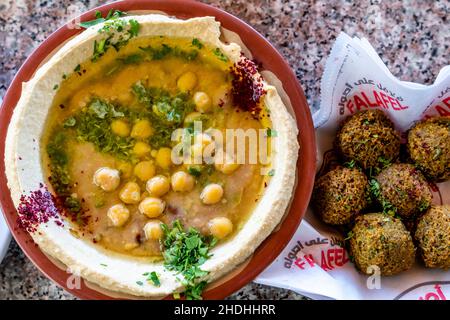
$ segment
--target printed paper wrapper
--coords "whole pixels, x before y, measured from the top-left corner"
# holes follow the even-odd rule
[[[431,116],[441,115],[450,115],[450,65],[443,68],[432,85],[428,86],[399,80],[392,75],[366,39],[351,38],[343,32],[337,39],[329,56],[321,83],[321,101],[320,110],[313,115],[318,153],[317,166],[318,174],[334,160],[332,145],[339,123],[347,116],[361,110],[375,108],[382,109],[392,120],[404,139],[405,133],[415,121]],[[323,299],[429,299],[443,300],[450,297],[450,270],[426,269],[419,258],[411,270],[393,276],[363,275],[356,270],[343,245],[343,235],[333,228],[322,223],[309,208],[304,219],[292,239],[280,255],[254,282],[289,289],[312,298]],[[438,204],[450,204],[450,181],[431,186],[433,190],[433,203]]]

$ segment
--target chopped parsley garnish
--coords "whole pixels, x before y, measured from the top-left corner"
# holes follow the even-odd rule
[[[206,276],[208,272],[201,269],[200,266],[211,256],[209,250],[217,243],[216,239],[209,236],[203,236],[199,231],[194,228],[190,228],[186,232],[178,219],[172,223],[172,229],[164,224],[161,225],[164,233],[163,240],[161,241],[163,248],[163,255],[166,269],[180,273],[185,278],[181,281],[185,288],[185,293],[186,299],[201,299],[202,292],[207,283],[206,281],[200,279]]]
[[[344,166],[351,169],[351,168],[355,168],[356,166],[356,162],[354,159],[350,161],[344,163]]]
[[[227,56],[225,56],[225,54],[218,48],[217,48],[212,51],[215,56],[220,60],[224,62],[228,62],[229,61]]]
[[[107,267],[107,264],[101,263],[100,264],[101,266],[106,267]]]
[[[382,169],[386,168],[391,165],[391,161],[390,160],[383,157],[379,157],[378,159],[378,163],[380,164]]]
[[[175,95],[170,95],[170,93],[164,89],[152,87],[146,88],[139,82],[132,86],[132,91],[140,103],[144,105],[146,108],[155,133],[149,140],[150,145],[154,148],[158,148],[171,145],[171,137],[172,133],[183,121],[186,115],[194,110],[194,105],[187,93],[179,93]]]
[[[192,42],[192,46],[194,46],[198,48],[199,49],[201,49],[205,46],[198,40],[200,39],[194,38],[193,38]]]
[[[97,24],[102,23],[112,18],[113,17],[117,18],[125,15],[127,14],[118,10],[114,10],[110,9],[108,13],[104,19],[100,11],[96,11],[95,13],[95,17],[96,19],[89,21],[79,23],[80,26],[84,28],[88,28]]]
[[[140,286],[143,286],[144,283],[141,281],[136,281],[136,284]]]
[[[274,176],[275,172],[275,169],[272,169],[266,174],[271,177]]]
[[[139,54],[132,54],[127,56],[126,56],[122,58],[119,58],[117,59],[125,64],[137,64],[143,61],[143,56]]]
[[[277,131],[274,130],[270,128],[268,128],[267,127],[266,132],[267,137],[277,137]]]
[[[201,167],[197,166],[189,166],[187,170],[189,174],[193,176],[198,178],[199,177],[201,176],[202,172],[202,171]]]
[[[134,19],[119,19],[127,14],[118,10],[110,10],[107,15],[103,18],[100,12],[96,11],[94,20],[80,23],[80,26],[84,28],[88,28],[101,23],[105,24],[97,31],[101,34],[104,34],[106,37],[98,41],[94,41],[94,48],[93,55],[91,59],[93,61],[97,61],[102,56],[103,56],[110,47],[114,47],[117,51],[122,47],[127,44],[130,39],[137,36],[140,28],[138,21]]]
[[[150,282],[154,283],[152,284],[158,287],[161,285],[159,278],[156,272],[154,271],[152,272],[147,272],[142,275],[145,276],[147,281]]]
[[[370,193],[374,199],[377,199],[380,203],[384,214],[389,214],[387,215],[395,216],[397,212],[397,208],[394,206],[382,196],[380,186],[377,180],[373,179],[372,178],[369,182],[369,189]]]
[[[175,300],[179,300],[181,297],[180,293],[176,292],[174,294],[173,292],[173,297]]]
[[[56,83],[53,88],[53,90],[57,90],[59,87],[58,83],[57,85]]]
[[[433,159],[433,160],[437,160],[439,158],[442,153],[442,149],[438,147],[434,150]]]
[[[111,131],[110,124],[116,118],[123,118],[128,110],[124,109],[120,109],[112,104],[96,98],[90,102],[87,108],[75,116],[74,115],[75,123],[74,128],[75,128],[78,140],[90,142],[101,152],[112,154],[123,160],[129,160],[132,158],[131,151],[134,144],[132,137],[121,137],[116,135]]]
[[[53,135],[51,139],[47,145],[47,152],[50,162],[51,171],[52,173],[50,178],[53,186],[56,192],[60,194],[69,194],[70,190],[69,188],[70,182],[70,178],[68,168],[68,164],[69,160],[66,151],[66,144],[67,138],[65,134],[60,130],[56,128]]]
[[[180,58],[189,61],[195,60],[198,56],[198,50],[194,49],[190,50],[183,50],[176,46],[172,47],[168,45],[163,43],[161,46],[157,47],[148,46],[146,47],[139,47],[139,49],[146,53],[148,57],[152,60],[160,60],[169,56]]]
[[[421,200],[419,204],[418,210],[419,212],[423,212],[427,210],[430,206],[430,203],[427,201]]]
[[[76,122],[76,119],[74,117],[70,117],[66,119],[63,123],[64,128],[71,127],[75,126]]]
[[[69,159],[66,148],[68,138],[66,133],[62,129],[61,127],[56,127],[46,147],[47,154],[49,158],[50,171],[51,173],[49,179],[56,193],[70,213],[77,222],[81,223],[81,205],[80,200],[73,196],[71,190],[72,180],[70,175],[68,166],[69,164]]]
[[[347,241],[351,239],[354,235],[353,231],[349,231],[346,238],[345,237],[344,241]]]
[[[79,64],[74,68],[74,72],[79,72],[81,69],[81,65]]]

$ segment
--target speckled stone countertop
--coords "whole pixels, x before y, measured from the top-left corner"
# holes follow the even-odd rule
[[[313,110],[317,109],[319,101],[319,84],[326,58],[337,35],[342,31],[361,37],[367,37],[394,75],[403,80],[430,84],[443,66],[449,63],[450,28],[448,19],[450,11],[449,1],[416,1],[412,0],[398,1],[354,1],[246,0],[206,1],[239,17],[251,25],[271,41],[286,58],[295,72],[305,91],[309,104]],[[40,42],[64,22],[88,9],[104,3],[106,1],[66,0],[60,1],[48,0],[0,0],[0,98],[4,94],[12,78],[24,60]],[[46,279],[23,254],[13,240],[5,258],[0,265],[0,299],[74,299],[74,297]],[[236,299],[304,299],[304,297],[289,291],[251,283],[229,298]]]

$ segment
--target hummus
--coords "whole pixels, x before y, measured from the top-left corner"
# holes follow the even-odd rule
[[[226,44],[220,41],[220,24],[210,17],[179,20],[157,14],[113,19],[91,27],[69,41],[50,58],[25,85],[8,130],[5,158],[7,179],[13,200],[22,218],[27,218],[27,205],[35,211],[34,225],[24,224],[41,250],[64,264],[70,271],[106,289],[136,296],[157,297],[189,290],[186,286],[214,281],[232,270],[248,258],[281,221],[293,192],[298,149],[296,125],[274,87],[264,81],[253,63],[241,54],[241,48],[235,43]],[[243,162],[238,162],[237,147],[219,144],[215,134],[226,133],[229,128],[266,133],[257,137],[256,144],[267,143],[257,153],[269,152],[269,161],[250,162],[251,142],[244,144]],[[173,264],[181,236],[191,238],[184,244],[203,254],[194,267],[196,276],[189,281],[190,275]],[[48,189],[52,193],[43,201],[36,199]],[[212,163],[204,159],[210,145]],[[182,136],[171,135],[178,129],[182,129]]]

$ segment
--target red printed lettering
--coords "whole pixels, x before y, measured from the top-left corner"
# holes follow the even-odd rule
[[[312,255],[310,254],[306,255],[302,256],[304,257],[300,257],[295,260],[294,264],[302,270],[306,270],[305,269],[307,266],[312,267],[314,267],[315,263],[315,262]]]
[[[437,284],[434,286],[435,292],[429,292],[424,295],[426,296],[420,296],[418,300],[447,300],[446,297],[441,288],[440,285]]]

